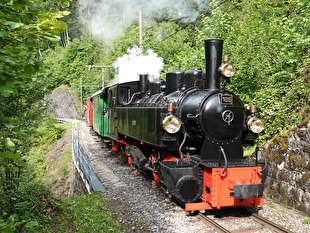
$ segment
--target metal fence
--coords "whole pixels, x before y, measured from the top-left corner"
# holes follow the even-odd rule
[[[72,148],[73,162],[75,166],[75,167],[80,175],[89,194],[90,193],[94,191],[104,191],[104,188],[102,184],[97,177],[90,166],[90,156],[89,154],[82,145],[80,145],[78,137],[78,133],[76,129],[76,123],[74,123],[72,127]]]

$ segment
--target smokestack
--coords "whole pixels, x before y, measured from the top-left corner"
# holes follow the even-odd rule
[[[141,74],[139,75],[140,83],[140,92],[141,94],[145,94],[147,92],[148,88],[148,74]]]
[[[218,39],[209,39],[205,40],[205,55],[206,75],[206,89],[219,89],[220,87],[220,74],[218,70],[221,64],[222,57],[223,41],[224,40]]]

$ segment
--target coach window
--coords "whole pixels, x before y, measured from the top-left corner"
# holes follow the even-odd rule
[[[108,102],[108,106],[111,107],[112,105],[112,90],[109,90]]]
[[[119,103],[121,104],[125,104],[129,103],[131,96],[131,90],[130,86],[120,86],[118,91]]]

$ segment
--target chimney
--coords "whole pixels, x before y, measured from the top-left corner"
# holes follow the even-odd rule
[[[222,57],[223,41],[224,40],[218,39],[209,39],[205,40],[205,64],[206,72],[205,77],[206,89],[214,90],[215,89],[220,89],[220,73],[218,70],[221,64]]]

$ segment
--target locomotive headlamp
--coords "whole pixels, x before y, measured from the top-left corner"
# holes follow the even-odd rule
[[[219,68],[221,73],[223,76],[228,78],[232,77],[235,73],[235,68],[233,67],[234,66],[228,63],[223,63],[225,64],[222,64],[220,68]]]
[[[173,134],[179,131],[181,127],[181,122],[176,116],[172,115],[167,115],[162,122],[163,127],[165,131],[171,134]]]
[[[264,130],[264,125],[261,119],[255,116],[251,118],[250,118],[247,124],[250,131],[254,133],[258,133],[262,132],[263,128]]]

